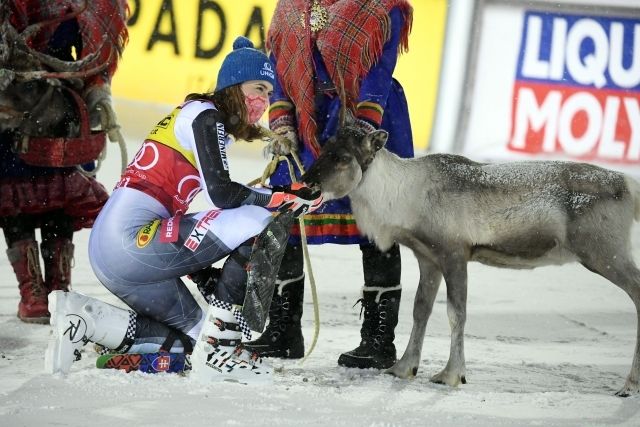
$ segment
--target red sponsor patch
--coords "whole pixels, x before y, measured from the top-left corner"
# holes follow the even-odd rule
[[[205,213],[203,217],[198,221],[192,230],[187,240],[185,241],[184,246],[194,252],[199,246],[202,240],[206,234],[210,226],[212,221],[221,213],[217,210],[212,210]]]
[[[640,163],[640,128],[635,124],[640,116],[640,93],[613,89],[594,89],[533,82],[515,82],[514,90],[511,137],[508,146],[510,150],[538,155],[543,154],[563,155],[579,161],[606,161],[612,163]]]
[[[175,243],[178,239],[179,235],[179,231],[180,217],[176,216],[167,219],[163,219],[161,224],[159,240],[162,243]]]

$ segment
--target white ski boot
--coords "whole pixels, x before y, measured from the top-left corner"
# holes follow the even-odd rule
[[[243,348],[241,342],[242,332],[236,319],[230,310],[213,305],[209,305],[204,324],[194,348],[191,358],[192,369],[191,376],[202,382],[227,381],[247,384],[264,383],[271,383],[273,376],[273,372],[271,366],[262,360],[255,352],[251,352]],[[220,303],[214,300],[213,304]]]
[[[48,308],[51,315],[50,322],[52,330],[45,356],[45,373],[67,373],[74,361],[80,360],[80,349],[90,340],[109,348],[116,348],[121,345],[126,334],[129,324],[130,312],[74,291],[65,292],[58,290],[50,293]]]

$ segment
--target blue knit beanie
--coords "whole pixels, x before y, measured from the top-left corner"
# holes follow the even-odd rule
[[[226,56],[219,71],[215,91],[251,80],[263,80],[268,81],[273,85],[275,82],[275,76],[272,63],[264,53],[254,48],[253,43],[248,39],[244,37],[237,37],[233,44],[233,51]]]

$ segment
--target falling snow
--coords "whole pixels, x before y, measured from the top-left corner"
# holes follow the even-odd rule
[[[168,374],[150,375],[94,369],[96,355],[88,345],[82,358],[66,377],[43,374],[43,358],[50,327],[24,324],[15,317],[19,293],[6,257],[0,259],[0,426],[63,425],[67,426],[160,425],[211,426],[269,425],[288,426],[462,426],[570,426],[639,425],[640,397],[624,399],[614,397],[629,370],[635,343],[637,321],[631,300],[617,287],[577,265],[543,268],[530,271],[500,270],[475,264],[470,265],[467,326],[466,331],[467,384],[454,389],[430,383],[429,378],[445,366],[448,357],[449,329],[446,313],[446,289],[442,284],[427,330],[418,376],[412,380],[401,380],[376,371],[359,371],[337,367],[337,355],[356,346],[359,340],[359,306],[353,307],[361,288],[360,252],[357,247],[327,245],[310,248],[320,307],[320,332],[317,347],[305,362],[274,360],[277,371],[272,386],[246,386],[235,384],[200,384],[187,377]],[[401,356],[411,331],[412,305],[419,270],[410,252],[403,250],[403,298],[395,338]],[[88,230],[75,234],[76,251],[73,284],[75,290],[119,304],[94,277],[87,259]],[[249,149],[238,146],[230,151],[231,176],[243,183],[261,175],[264,164],[259,147]],[[117,148],[108,147],[111,151],[98,179],[109,189],[116,183],[119,168]],[[314,331],[311,291],[307,286],[302,329],[308,346]],[[640,262],[640,227],[636,225],[633,232],[634,259]],[[198,199],[194,207],[204,209],[204,200]],[[136,152],[132,142],[128,152]]]

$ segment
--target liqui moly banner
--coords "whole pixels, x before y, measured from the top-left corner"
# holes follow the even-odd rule
[[[640,16],[617,16],[608,13],[592,14],[534,11],[507,7],[503,10],[488,10],[485,15],[487,23],[496,22],[492,29],[486,23],[482,30],[484,40],[479,48],[476,84],[471,101],[471,114],[463,152],[474,157],[489,159],[564,159],[591,162],[640,174]],[[507,32],[518,32],[513,41],[502,41]]]
[[[526,12],[513,94],[512,132],[508,149],[533,154],[546,153],[578,159],[640,164],[640,20]]]

